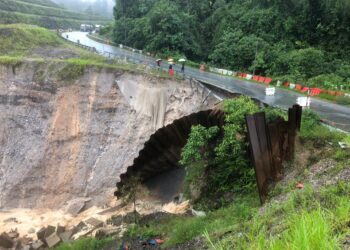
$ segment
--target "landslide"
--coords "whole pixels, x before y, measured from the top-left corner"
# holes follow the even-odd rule
[[[128,64],[120,65],[67,44],[52,32],[35,26],[19,25],[0,25],[0,101],[0,209],[21,208],[63,208],[80,198],[92,205],[105,205],[111,200],[118,176],[126,170],[150,136],[159,128],[183,116],[203,110],[211,109],[216,99],[211,96],[207,98],[202,89],[188,82],[168,78],[143,66]]]
[[[156,129],[173,121],[173,120],[203,109],[210,109],[208,101],[203,105],[203,96],[186,82],[158,78],[138,73],[129,73],[122,70],[91,67],[84,70],[83,74],[73,81],[62,80],[61,76],[67,68],[64,62],[23,62],[18,66],[0,65],[0,208],[35,207],[58,208],[70,200],[81,197],[92,199],[91,204],[104,205],[112,196],[118,176],[125,171],[144,144]]]

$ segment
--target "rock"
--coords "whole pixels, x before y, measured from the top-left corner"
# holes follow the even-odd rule
[[[9,236],[7,233],[2,233],[0,236],[0,249],[2,248],[9,249],[7,248],[12,248],[14,244],[13,240]]]
[[[35,229],[34,228],[30,228],[27,232],[29,233],[27,234],[34,234],[35,233]]]
[[[47,244],[49,248],[52,248],[58,245],[61,241],[60,237],[55,233],[54,233],[49,236],[50,237],[45,238]]]
[[[38,240],[42,241],[43,243],[45,240],[45,230],[46,230],[44,226],[43,228],[42,228],[36,233]]]
[[[72,241],[71,238],[72,237],[74,233],[74,229],[73,229],[66,231],[60,234],[59,235],[59,236],[63,242],[70,242]]]
[[[8,223],[13,222],[18,223],[17,219],[15,217],[12,217],[8,218],[2,221],[5,223]]]
[[[23,246],[24,245],[30,245],[28,244],[32,243],[33,239],[26,236],[24,236],[19,239]]]
[[[123,229],[122,227],[116,227],[110,226],[106,228],[101,228],[96,230],[93,234],[93,236],[97,239],[101,239],[110,236],[116,235],[120,233]]]
[[[81,229],[87,228],[87,225],[82,221],[74,228],[73,233],[73,234],[78,233],[76,232],[83,230]]]
[[[57,225],[56,230],[56,232],[58,235],[64,232],[65,231],[65,227],[63,226]]]
[[[119,210],[126,205],[126,204],[121,201],[119,201],[118,204],[110,208],[108,208],[98,213],[98,215],[103,215],[114,212]]]
[[[30,245],[26,245],[22,246],[22,249],[20,250],[31,250],[32,249]]]
[[[55,234],[56,228],[53,226],[50,225],[46,227],[44,237],[45,239],[52,235],[54,232]]]
[[[19,237],[19,233],[18,233],[17,229],[13,230],[11,228],[11,230],[8,234],[8,236],[12,239],[18,238]]]
[[[101,226],[103,226],[103,222],[95,218],[92,217],[90,218],[89,219],[85,221],[85,223],[90,225],[94,227],[93,228],[103,227]]]
[[[34,250],[38,250],[44,247],[44,243],[40,240],[35,241],[32,245],[32,249]]]
[[[90,198],[79,198],[69,201],[66,207],[65,211],[70,214],[74,216],[75,216],[81,212],[85,206],[86,202],[90,201],[92,199]]]
[[[123,222],[123,216],[119,215],[117,216],[112,216],[110,219],[109,218],[107,223],[115,226],[120,226]]]

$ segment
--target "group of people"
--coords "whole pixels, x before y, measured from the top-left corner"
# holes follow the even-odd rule
[[[168,71],[169,76],[173,76],[174,75],[174,71],[173,67],[175,64],[173,60],[171,59],[168,60],[169,64]],[[181,73],[184,74],[185,70],[185,61],[181,61]],[[160,59],[156,60],[156,61],[158,69],[159,71],[161,67],[161,64],[162,60]]]

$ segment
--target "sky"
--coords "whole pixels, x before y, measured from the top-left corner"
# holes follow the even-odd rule
[[[84,2],[94,2],[97,0],[81,0]],[[107,0],[111,3],[114,3],[116,1],[114,0]]]

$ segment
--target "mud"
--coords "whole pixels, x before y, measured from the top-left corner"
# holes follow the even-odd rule
[[[73,82],[61,82],[56,74],[64,65],[45,65],[32,62],[23,64],[13,69],[13,67],[0,66],[0,209],[21,208],[49,208],[53,209],[64,208],[70,201],[80,197],[91,198],[87,205],[89,208],[93,205],[102,206],[113,200],[113,193],[120,174],[126,170],[150,136],[158,128],[168,124],[179,117],[203,110],[212,108],[216,100],[212,97],[205,100],[201,88],[184,81],[161,79],[147,75],[123,72],[116,70],[106,70],[88,69],[83,76]],[[133,87],[127,91],[120,91],[126,86]],[[38,78],[38,71],[42,77]]]

